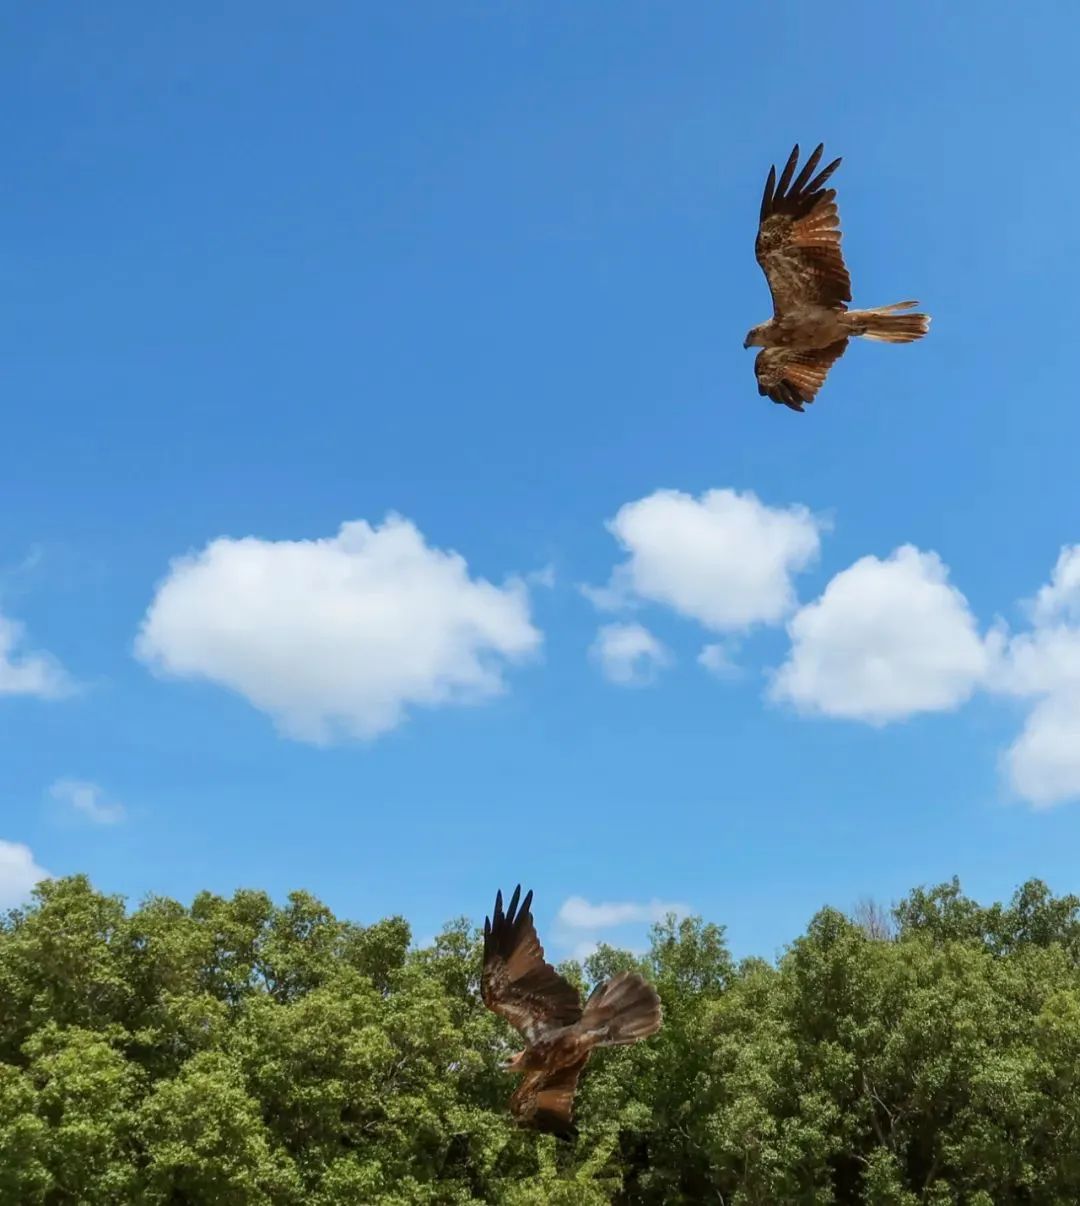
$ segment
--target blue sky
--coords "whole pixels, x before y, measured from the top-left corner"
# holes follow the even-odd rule
[[[682,903],[727,926],[736,953],[775,953],[822,904],[891,897],[956,873],[977,896],[1000,897],[1032,874],[1074,891],[1080,822],[1080,580],[1075,339],[1074,11],[1037,3],[1025,13],[938,7],[562,3],[261,4],[12,9],[0,40],[0,111],[5,115],[0,548],[0,888],[13,898],[33,871],[88,872],[101,888],[130,894],[306,888],[357,921],[402,911],[422,937],[460,913],[480,920],[498,886],[533,885],[538,923],[556,955],[600,936],[638,944],[653,901]],[[751,245],[768,165],[821,140],[845,161],[835,178],[856,305],[919,297],[935,324],[917,346],[853,345],[805,416],[758,398],[742,336],[770,310]],[[754,535],[776,521],[795,542],[765,555]],[[599,610],[579,588],[605,586],[616,567],[614,611]],[[707,643],[735,668],[718,676],[697,662]],[[609,624],[622,642],[604,664],[593,642]],[[594,914],[567,899],[627,906]]]

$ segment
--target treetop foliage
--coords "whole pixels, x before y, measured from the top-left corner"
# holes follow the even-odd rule
[[[278,906],[263,892],[239,891],[229,900],[204,892],[188,906],[154,897],[132,911],[79,876],[41,883],[31,905],[0,920],[0,1202],[47,1206],[178,1203],[411,1206],[415,1203],[598,1206],[608,1203],[874,1203],[880,1205],[1080,1202],[1080,898],[1054,895],[1038,880],[1022,885],[1008,905],[980,906],[953,883],[915,890],[891,911],[864,902],[851,916],[824,908],[778,961],[731,960],[721,927],[694,918],[658,924],[643,958],[608,947],[562,970],[583,988],[624,968],[637,967],[657,985],[666,1010],[663,1030],[649,1042],[595,1054],[583,1080],[575,1115],[582,1134],[571,1146],[515,1127],[504,1109],[514,1082],[498,1066],[517,1038],[479,1002],[479,935],[464,920],[451,924],[428,948],[415,949],[405,920],[393,917],[366,927],[343,921],[305,892]]]

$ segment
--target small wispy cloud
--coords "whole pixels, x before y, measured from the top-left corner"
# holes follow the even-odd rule
[[[91,782],[72,779],[59,779],[51,786],[50,791],[52,798],[81,813],[96,824],[109,825],[118,823],[125,818],[126,812],[121,804],[109,800],[100,786]]]
[[[608,681],[621,686],[643,686],[654,682],[660,671],[671,665],[673,659],[669,651],[648,629],[637,623],[617,623],[601,627],[590,649],[590,655]]]
[[[573,896],[564,901],[557,915],[556,921],[569,929],[595,930],[606,929],[629,924],[653,923],[662,920],[671,912],[680,917],[687,916],[692,910],[685,904],[654,899],[648,902],[605,902],[594,904],[579,896]]]
[[[630,594],[626,587],[617,582],[613,585],[596,586],[588,584],[579,584],[578,589],[580,594],[592,604],[599,612],[613,612],[630,610],[638,606],[638,602]]]
[[[740,677],[741,671],[733,657],[738,644],[733,641],[707,643],[702,649],[697,659],[698,663],[712,675],[723,680],[730,680]]]
[[[571,896],[564,901],[555,918],[554,936],[556,943],[566,951],[566,957],[582,963],[606,943],[637,955],[644,955],[648,945],[642,927],[661,921],[671,914],[681,919],[693,912],[687,904],[654,899],[646,901],[612,901],[593,903],[581,896]]]
[[[0,614],[0,695],[20,695],[52,700],[64,698],[76,692],[77,686],[58,661],[49,653],[24,649],[25,641],[24,629],[20,623]]]
[[[527,586],[549,589],[553,589],[558,581],[554,565],[549,563],[540,569],[524,574],[524,580]]]

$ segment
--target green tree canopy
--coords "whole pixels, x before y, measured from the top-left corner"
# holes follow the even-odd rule
[[[1055,895],[1038,880],[1023,884],[1008,904],[979,905],[954,882],[914,891],[887,916],[875,905],[859,922],[825,908],[777,961],[732,962],[721,927],[693,918],[657,924],[643,956],[607,947],[563,971],[584,988],[624,968],[639,968],[661,991],[666,1025],[649,1043],[597,1053],[581,1084],[573,1145],[514,1128],[504,1107],[513,1082],[499,1067],[515,1036],[479,1002],[479,935],[464,921],[451,923],[429,947],[415,949],[405,920],[393,917],[366,927],[340,920],[306,892],[277,905],[262,892],[240,891],[229,900],[203,892],[188,906],[156,897],[133,909],[76,877],[42,883],[29,906],[0,920],[0,1202],[47,1206],[107,1203],[423,1204],[786,1203],[1069,1203],[1080,1201],[1080,898]]]

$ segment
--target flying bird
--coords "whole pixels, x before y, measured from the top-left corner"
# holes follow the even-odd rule
[[[638,973],[622,972],[597,986],[582,1008],[579,992],[546,962],[531,916],[532,891],[519,903],[521,889],[518,884],[504,912],[501,890],[497,893],[493,918],[485,918],[481,996],[486,1007],[507,1020],[523,1037],[527,1047],[504,1062],[504,1070],[525,1073],[510,1099],[509,1110],[519,1123],[568,1140],[578,1133],[570,1117],[578,1081],[594,1047],[635,1043],[656,1033],[662,1024],[661,1004],[657,993]]]
[[[755,248],[756,258],[766,277],[773,300],[773,318],[749,330],[743,347],[761,347],[754,368],[760,394],[799,412],[814,399],[833,363],[844,353],[849,337],[858,336],[888,343],[909,343],[928,333],[930,316],[908,312],[919,303],[910,301],[864,310],[848,310],[851,299],[850,279],[840,248],[841,236],[835,189],[822,187],[842,161],[838,157],[814,176],[824,148],[819,144],[793,181],[800,151],[796,144],[777,182],[775,165],[770,169],[762,199]]]

